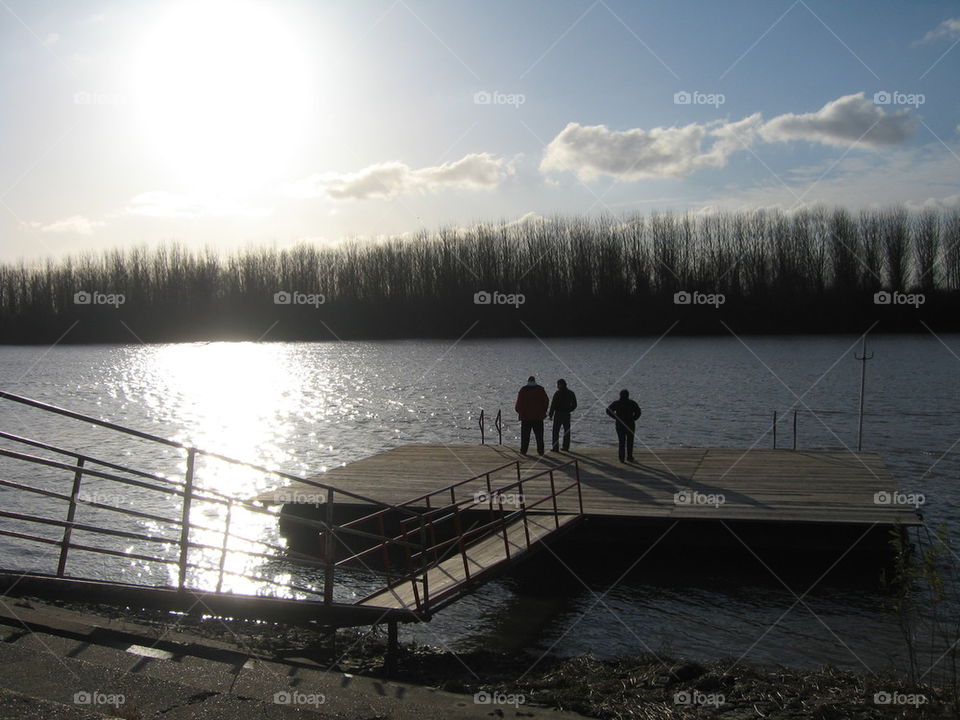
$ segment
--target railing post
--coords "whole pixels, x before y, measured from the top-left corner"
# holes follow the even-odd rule
[[[485,444],[485,439],[484,416],[484,411],[481,409],[479,417],[479,425],[481,436],[481,445]]]
[[[232,510],[232,500],[227,503],[227,511],[225,520],[223,542],[222,542],[218,581],[215,592],[220,593],[222,588],[222,584],[225,566],[225,562],[228,546],[229,534],[229,530],[231,522]]]
[[[773,437],[773,448],[776,449],[777,447],[777,412],[778,411],[774,410],[773,415],[773,423],[772,427]]]
[[[793,450],[797,450],[797,411],[798,410],[794,409],[793,416]]]
[[[497,431],[498,435],[498,445],[502,445],[502,410],[497,409],[499,410],[495,419],[495,427]]]
[[[498,492],[497,496],[498,498],[498,505],[500,513],[501,525],[503,534],[506,557],[509,560],[511,556],[510,551],[507,526],[503,506],[503,498],[502,493]]]
[[[412,555],[410,550],[409,535],[409,530],[405,529],[404,521],[401,521],[401,527],[403,530],[401,540],[404,544],[404,550],[407,563],[407,575],[411,580],[412,588],[414,596],[414,602],[418,610],[422,607],[420,595],[417,585],[418,578],[418,574],[414,569]]]
[[[552,501],[554,512],[555,524],[556,528],[559,528],[559,516],[557,500],[557,496],[555,488],[554,473],[553,469],[550,469],[549,473]]]
[[[58,577],[64,576],[68,552],[72,531],[72,527],[75,517],[77,502],[82,480],[82,471],[84,464],[84,458],[78,458],[77,465],[77,470],[75,471],[71,497],[66,519],[67,524],[64,529],[57,572]]]
[[[178,588],[183,591],[186,585],[187,565],[189,549],[190,519],[190,513],[193,490],[195,462],[196,448],[188,448],[187,455],[181,523],[180,550]]]
[[[457,535],[457,543],[462,559],[465,575],[465,580],[470,581],[470,572],[469,565],[465,550],[463,539],[463,532],[461,519],[458,506],[454,504],[454,515],[455,531]]]
[[[523,489],[522,482],[517,486],[518,490],[520,509],[523,522],[527,548],[529,549],[531,544],[527,514],[526,510],[525,495]]]
[[[390,576],[390,564],[389,555],[388,540],[385,528],[384,517],[381,513],[378,517],[378,524],[380,535],[382,539],[381,545],[383,549],[383,556],[385,572],[386,572],[388,580]]]
[[[421,554],[423,569],[423,608],[428,610],[429,604],[429,583],[428,579],[429,571],[425,550],[421,550]],[[420,528],[421,548],[426,548],[426,527],[423,520],[422,514],[420,517]]]
[[[335,563],[335,537],[333,532],[334,510],[334,493],[333,488],[328,488],[326,495],[326,537],[324,545],[324,605],[331,605],[333,600]]]
[[[577,460],[574,460],[575,475],[577,486],[578,497],[580,513],[582,515],[584,511],[583,506],[582,490],[579,469],[579,464]]]

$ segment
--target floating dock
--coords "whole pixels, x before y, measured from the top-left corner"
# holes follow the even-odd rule
[[[634,462],[620,463],[616,448],[577,448],[569,452],[525,455],[506,445],[415,445],[400,446],[310,478],[423,514],[442,503],[463,502],[445,493],[453,485],[459,498],[473,496],[477,501],[453,524],[431,529],[431,542],[452,541],[470,524],[481,525],[499,513],[518,507],[510,491],[520,482],[529,497],[550,497],[549,507],[524,508],[525,532],[534,526],[538,542],[525,545],[516,539],[520,528],[503,529],[476,547],[450,548],[451,558],[432,569],[427,579],[437,587],[463,590],[483,580],[469,576],[470,566],[487,576],[533,554],[527,551],[511,558],[510,546],[530,551],[555,542],[566,562],[578,557],[588,563],[613,561],[614,553],[639,555],[657,546],[647,563],[671,563],[693,549],[698,563],[755,563],[791,571],[807,565],[877,578],[880,567],[889,567],[891,534],[923,523],[912,496],[901,492],[881,457],[873,453],[755,449],[646,449],[635,453]],[[367,522],[368,507],[345,500],[329,510],[313,486],[294,483],[257,496],[257,502],[283,505],[281,518],[309,519],[331,518],[340,526]],[[364,601],[384,607],[411,608],[419,606],[412,584],[391,587]],[[292,548],[308,553],[316,544],[315,534],[298,522],[280,523]],[[538,512],[554,513],[541,521],[550,534],[535,527]],[[571,479],[578,492],[554,493]],[[385,533],[396,535],[403,529],[393,524]]]
[[[310,478],[371,497],[391,505],[399,505],[495,467],[518,461],[522,478],[573,460],[578,462],[584,517],[595,518],[756,521],[786,523],[910,526],[922,522],[914,506],[897,501],[906,500],[880,456],[873,453],[755,449],[750,450],[687,448],[636,451],[634,463],[620,463],[616,448],[577,448],[569,452],[523,455],[509,446],[416,444],[398,447],[330,470]],[[309,506],[324,500],[315,487],[293,483],[257,496],[262,503]],[[494,476],[494,485],[517,479],[509,468]],[[574,497],[564,497],[559,508],[573,512]]]

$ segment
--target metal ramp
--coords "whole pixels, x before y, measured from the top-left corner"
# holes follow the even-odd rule
[[[401,610],[419,608],[421,604],[417,589],[428,588],[427,602],[434,611],[452,601],[508,564],[519,560],[541,542],[567,528],[580,519],[580,515],[565,514],[558,517],[556,527],[552,516],[530,516],[525,520],[515,520],[506,527],[465,547],[463,552],[434,565],[411,580],[392,585],[359,601],[360,606]],[[525,544],[529,533],[529,545]]]
[[[583,516],[582,495],[577,460],[564,463],[521,478],[520,461],[508,463],[473,477],[407,501],[401,507],[420,506],[424,508],[418,515],[401,521],[402,533],[393,540],[407,549],[402,577],[358,601],[357,606],[410,611],[426,617],[459,598],[507,566],[525,558],[546,541],[573,526]],[[517,480],[504,485],[494,486],[493,476],[508,470],[515,471]],[[368,554],[380,552],[389,566],[385,545],[378,545],[341,562],[347,563]],[[343,526],[359,525],[382,519],[389,510],[383,510]],[[417,539],[421,547],[415,553],[409,550]],[[568,493],[573,500],[560,504]],[[436,507],[437,498],[443,498],[443,504]]]
[[[512,462],[399,504],[390,504],[327,484],[258,466],[7,392],[0,392],[0,398],[41,413],[49,430],[49,416],[109,431],[101,446],[123,449],[123,457],[140,457],[130,446],[146,442],[145,457],[161,449],[176,453],[184,474],[173,476],[65,448],[53,441],[47,442],[0,430],[0,540],[7,544],[8,555],[42,559],[45,568],[0,568],[0,594],[56,598],[333,627],[375,624],[420,621],[540,545],[547,538],[573,525],[583,512],[578,466],[576,460],[521,478],[520,462]],[[249,530],[265,522],[276,525],[278,512],[241,496],[224,493],[222,478],[216,489],[204,480],[213,462],[230,469],[231,479],[244,472],[290,484],[310,492],[322,519],[285,516],[285,521],[301,524],[317,538],[316,553],[296,552]],[[384,576],[385,586],[356,602],[350,596],[351,566]],[[333,523],[336,503],[368,506],[371,512],[352,522]],[[289,578],[290,564],[307,569],[296,582]],[[348,591],[336,599],[337,576]],[[494,478],[511,471],[511,482],[504,484]]]

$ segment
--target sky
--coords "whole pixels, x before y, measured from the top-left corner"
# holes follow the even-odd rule
[[[960,207],[960,3],[948,2],[773,0],[650,1],[586,0],[231,0],[99,1],[0,0],[0,261],[29,260],[169,242],[224,251],[253,246],[332,242],[556,215],[616,216],[631,213],[841,205],[854,209],[890,205]]]

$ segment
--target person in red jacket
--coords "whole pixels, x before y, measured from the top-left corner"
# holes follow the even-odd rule
[[[547,415],[550,401],[545,389],[537,383],[534,376],[530,376],[527,383],[519,390],[515,405],[521,424],[521,453],[526,455],[529,447],[531,429],[534,433],[536,438],[538,454],[543,455],[545,451],[544,442],[544,419]]]

